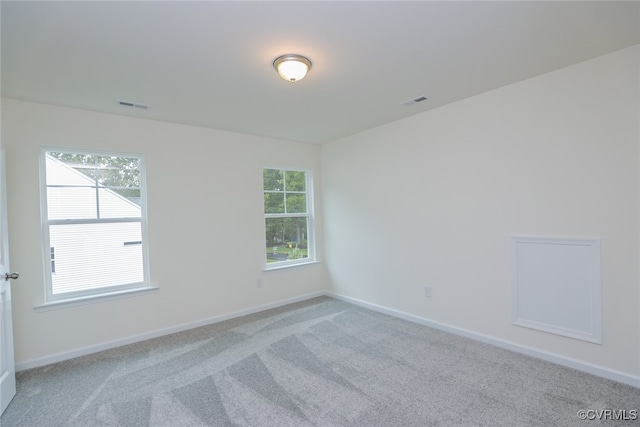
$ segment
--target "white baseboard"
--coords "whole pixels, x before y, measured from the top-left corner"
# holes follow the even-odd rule
[[[252,314],[321,296],[327,296],[344,301],[388,315],[461,336],[564,366],[629,385],[640,388],[640,376],[635,376],[622,372],[526,346],[432,320],[332,292],[324,291],[316,292],[253,307],[193,322],[186,323],[138,335],[64,352],[41,358],[21,362],[16,364],[16,371],[20,371],[50,364],[125,345],[220,322],[242,316]]]
[[[515,343],[443,323],[431,320],[357,299],[332,292],[326,292],[325,295],[385,314],[429,327],[486,343],[502,348],[557,364],[629,385],[640,388],[640,376],[636,376],[597,365],[552,353]]]
[[[150,339],[216,323],[235,318],[275,308],[321,296],[328,295],[323,291],[311,293],[270,303],[252,307],[221,315],[197,321],[182,324],[141,334],[81,348],[44,357],[16,363],[16,371],[21,371],[33,368],[47,365],[82,356]]]

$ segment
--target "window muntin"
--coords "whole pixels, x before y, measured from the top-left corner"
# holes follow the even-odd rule
[[[125,154],[111,154],[51,149],[43,149],[41,157],[43,196],[43,215],[44,247],[48,249],[46,255],[46,302],[57,301],[96,295],[103,295],[130,289],[149,288],[148,277],[146,236],[146,216],[144,198],[144,159],[140,156]],[[125,244],[129,242],[142,242],[138,245]]]
[[[314,260],[314,253],[311,199],[310,193],[311,173],[306,171],[271,169],[265,168],[263,172],[263,177],[266,253],[267,268],[307,262]]]

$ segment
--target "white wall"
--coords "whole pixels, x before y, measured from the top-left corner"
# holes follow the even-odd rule
[[[636,376],[640,375],[640,289],[638,268],[640,229],[640,140],[639,63],[640,50],[638,46],[462,101],[319,147],[214,130],[2,99],[2,138],[6,149],[12,270],[22,273],[13,286],[16,362],[24,366],[59,355],[328,289],[341,294],[439,322]],[[151,279],[161,289],[155,293],[38,313],[32,307],[43,302],[43,268],[40,229],[38,159],[40,145],[144,153],[147,160]],[[602,238],[603,342],[602,346],[515,326],[510,324],[509,238],[512,234],[598,237]],[[319,257],[327,263],[263,274],[264,259],[261,178],[263,165],[311,169],[315,175]],[[433,286],[433,298],[422,297],[422,285]],[[257,290],[256,279],[263,278],[265,286]],[[329,267],[329,289],[326,284],[325,264]]]
[[[263,274],[265,252],[262,195],[262,167],[269,166],[310,169],[316,178],[316,209],[321,210],[320,191],[320,146],[296,143],[167,123],[3,99],[2,104],[2,138],[6,149],[11,267],[22,274],[12,287],[16,364],[25,366],[72,352],[234,312],[302,296],[325,289],[324,263]],[[41,145],[140,153],[146,155],[151,281],[161,289],[154,293],[37,313],[33,307],[43,302],[44,289],[38,177],[39,151]],[[322,257],[322,220],[318,218],[318,255]],[[257,278],[263,278],[263,288],[256,288]]]
[[[640,141],[639,70],[640,50],[637,46],[477,96],[324,145],[322,151],[326,258],[331,289],[336,293],[470,331],[637,377],[640,373],[639,196],[639,145]],[[598,345],[512,325],[510,315],[509,242],[510,235],[583,236],[602,238],[603,345]],[[423,298],[423,285],[433,286],[432,299]]]

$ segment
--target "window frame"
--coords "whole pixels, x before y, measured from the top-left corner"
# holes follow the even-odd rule
[[[115,296],[130,292],[135,292],[152,289],[150,278],[148,241],[146,166],[145,155],[138,153],[118,152],[102,150],[69,148],[65,147],[41,146],[39,160],[40,188],[41,230],[43,248],[44,274],[44,305],[87,300]],[[64,153],[66,154],[111,157],[134,158],[139,160],[140,217],[61,219],[49,220],[48,215],[46,154],[50,152]],[[55,225],[132,223],[139,222],[142,241],[142,267],[143,281],[131,283],[53,294],[51,247],[50,238],[50,226]]]
[[[263,250],[265,266],[265,271],[306,264],[316,263],[315,236],[314,205],[313,178],[312,170],[291,168],[266,166],[262,168],[262,186],[263,236],[263,240],[266,244],[266,220],[269,218],[306,218],[307,222],[307,257],[298,259],[269,262],[267,261],[266,250],[267,246],[263,244]],[[264,189],[264,170],[277,170],[283,172],[286,176],[286,172],[303,172],[305,175],[305,191],[306,213],[266,213],[264,203],[264,193],[273,191]],[[287,191],[283,190],[285,201]],[[299,191],[290,191],[293,193],[303,193]]]

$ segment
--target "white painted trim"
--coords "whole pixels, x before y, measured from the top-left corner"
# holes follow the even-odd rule
[[[262,170],[273,170],[300,172],[304,172],[305,176],[305,191],[294,191],[292,193],[305,194],[306,204],[306,213],[288,213],[268,214],[263,212],[266,227],[266,219],[271,218],[307,217],[307,258],[303,258],[295,260],[278,261],[271,263],[266,263],[263,271],[265,272],[302,264],[311,264],[317,262],[316,256],[315,209],[315,182],[312,169],[294,169],[264,166]],[[264,182],[262,192],[281,192],[278,190],[264,190]],[[286,189],[283,194],[286,194]]]
[[[158,291],[158,286],[144,286],[135,288],[128,289],[110,292],[103,294],[87,295],[70,299],[58,300],[43,303],[34,307],[35,312],[42,312],[60,309],[101,302],[131,297]]]
[[[85,347],[40,358],[28,360],[16,364],[16,371],[21,371],[51,364],[101,351],[139,342],[199,327],[217,323],[227,320],[275,308],[321,296],[327,295],[324,291],[319,291],[303,295],[253,307],[192,322],[182,324],[137,335]]]
[[[142,334],[82,348],[41,358],[21,362],[16,364],[16,371],[21,371],[70,359],[101,351],[199,327],[204,326],[290,304],[321,296],[327,296],[382,313],[429,327],[489,344],[591,374],[640,388],[640,376],[636,376],[597,365],[515,343],[414,315],[329,291],[319,291],[312,293],[249,308],[193,322],[183,324]]]
[[[354,298],[332,292],[326,292],[325,295],[385,314],[464,337],[496,346],[505,349],[554,363],[560,365],[636,387],[640,389],[640,377],[601,366],[527,346],[494,337],[421,317]]]
[[[321,261],[316,260],[314,261],[308,261],[296,263],[295,264],[279,265],[274,267],[264,268],[263,271],[265,273],[275,272],[293,268],[310,266],[321,263]]]
[[[144,154],[58,147],[48,146],[40,146],[39,164],[40,184],[40,201],[41,235],[43,239],[43,269],[45,277],[45,303],[35,307],[37,311],[49,310],[58,302],[64,304],[54,308],[76,305],[83,301],[89,301],[93,296],[102,299],[110,293],[117,297],[130,290],[142,291],[151,289],[149,257],[146,173],[146,158]],[[143,278],[142,282],[134,284],[125,284],[110,286],[115,291],[107,291],[107,287],[100,289],[82,289],[66,293],[62,296],[53,294],[53,281],[51,268],[50,239],[51,234],[50,229],[51,225],[70,224],[93,224],[116,223],[122,222],[140,222],[141,232],[142,262]],[[47,157],[69,169],[69,166],[52,157],[48,156],[48,152],[61,152],[70,154],[138,158],[139,164],[140,217],[120,218],[53,220],[49,220],[47,190]],[[93,185],[96,185],[86,176],[71,168],[75,174]],[[124,202],[134,205],[131,201],[116,193],[112,193]]]

